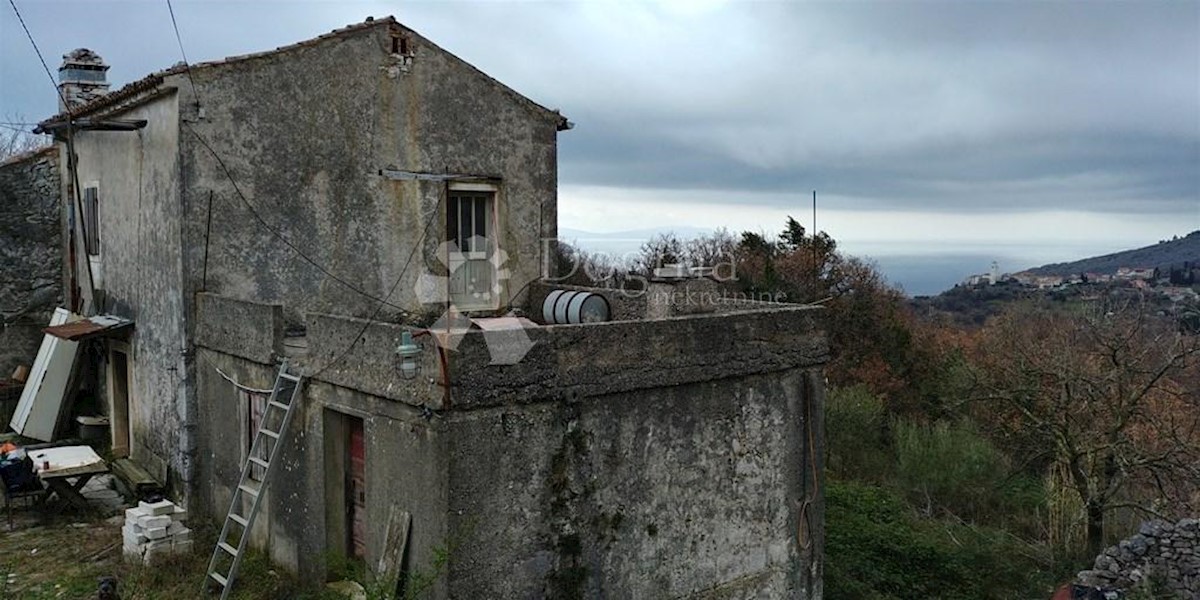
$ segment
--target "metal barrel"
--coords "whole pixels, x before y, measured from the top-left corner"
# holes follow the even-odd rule
[[[611,317],[611,312],[607,299],[600,295],[590,292],[567,290],[553,290],[548,294],[543,303],[543,321],[547,324],[573,324],[608,321]]]

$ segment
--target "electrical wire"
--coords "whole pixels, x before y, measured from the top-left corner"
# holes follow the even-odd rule
[[[41,52],[23,18],[14,0],[9,0],[9,3],[17,17],[33,48],[46,74],[60,99],[65,107],[70,107],[49,68]]]
[[[273,393],[273,389],[256,388],[248,386],[242,384],[226,373],[223,370],[201,354],[197,353],[198,356],[212,368],[214,369],[216,373],[239,390],[255,394],[269,395]]]
[[[71,107],[49,68],[42,53],[24,20],[14,0],[8,0],[34,50],[62,105],[68,126],[66,130],[66,138],[68,154],[68,168],[71,178],[70,193],[79,213],[83,215],[82,202],[79,196],[78,170],[76,164],[76,156],[73,141],[73,135],[74,125]],[[94,278],[90,261],[84,261],[88,276],[89,290],[95,291]],[[82,220],[78,220],[81,237],[86,237],[86,229]],[[73,301],[72,309],[76,308]]]
[[[434,209],[423,227],[421,235],[414,245],[399,275],[390,288],[387,294],[364,324],[355,337],[346,347],[341,354],[319,369],[307,376],[311,379],[315,378],[346,357],[372,324],[376,322],[376,318],[384,306],[400,284],[415,255],[422,245],[428,233],[430,226],[440,213],[441,200]]]
[[[176,38],[183,60],[186,73],[188,77],[197,106],[200,106],[200,97],[196,87],[189,61],[186,55],[182,41],[179,28],[172,5],[171,0],[166,0],[166,2]]]
[[[343,278],[336,275],[312,259],[280,232],[266,221],[244,195],[225,162],[201,134],[186,121],[180,120],[213,157],[232,186],[236,194],[253,218],[265,229],[282,242],[302,259],[331,279],[362,296],[398,309],[402,307],[388,303],[386,299],[378,298]],[[199,96],[182,41],[171,1],[166,0],[173,27],[193,92],[199,105]]]
[[[243,193],[225,162],[220,156],[199,133],[186,121],[181,121],[200,143],[214,158],[222,171],[231,184],[237,196],[251,215],[260,225],[283,243],[303,260],[333,280],[364,297],[402,311],[403,307],[392,304],[386,299],[371,294],[343,278],[336,275],[312,259],[278,230],[267,222]]]

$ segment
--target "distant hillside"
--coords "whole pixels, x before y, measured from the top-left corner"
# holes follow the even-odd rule
[[[1050,264],[1028,270],[1035,275],[1066,275],[1086,273],[1114,274],[1119,267],[1166,267],[1170,265],[1179,265],[1185,261],[1200,262],[1200,229],[1182,238],[1162,242],[1149,246],[1071,262]]]

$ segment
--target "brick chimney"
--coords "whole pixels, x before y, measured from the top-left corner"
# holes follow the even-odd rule
[[[68,107],[63,105],[63,97],[71,108],[87,103],[107,93],[109,88],[105,72],[110,68],[97,53],[85,48],[78,48],[63,56],[63,62],[59,69],[60,110],[65,111]]]

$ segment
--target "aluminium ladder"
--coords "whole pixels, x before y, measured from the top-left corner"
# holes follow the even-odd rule
[[[299,402],[303,376],[288,374],[288,362],[286,358],[281,365],[272,391],[264,409],[237,486],[233,492],[230,506],[207,569],[202,591],[208,591],[214,581],[221,589],[221,600],[228,598],[248,543],[250,532],[260,508],[261,499],[268,486],[280,448],[286,439],[290,422]],[[257,468],[261,473],[261,480],[256,482],[252,475]],[[232,543],[231,536],[236,528],[239,532],[236,543]],[[239,515],[248,498],[249,511]],[[287,404],[279,400],[286,396]]]

